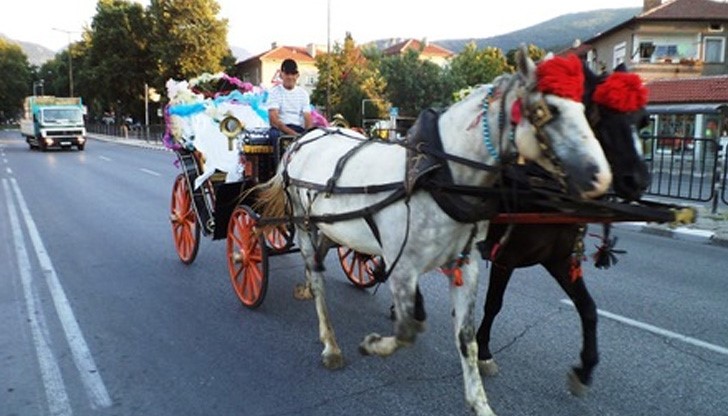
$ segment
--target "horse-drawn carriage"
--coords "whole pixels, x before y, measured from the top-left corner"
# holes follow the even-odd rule
[[[297,250],[303,254],[307,282],[316,303],[323,362],[327,368],[340,368],[345,362],[335,337],[325,301],[322,271],[323,256],[334,245],[363,265],[370,261],[383,268],[393,295],[396,319],[393,336],[368,335],[360,345],[361,353],[386,356],[414,342],[423,325],[416,315],[417,278],[425,272],[441,267],[449,270],[453,318],[467,404],[478,415],[493,415],[480,378],[478,347],[473,311],[477,288],[478,261],[469,261],[476,242],[483,237],[488,222],[589,222],[590,218],[608,222],[652,215],[665,221],[676,218],[671,211],[658,207],[645,216],[645,207],[628,204],[590,203],[586,200],[604,195],[615,177],[615,187],[642,189],[641,168],[626,159],[628,155],[640,159],[632,141],[634,128],[629,114],[639,107],[631,104],[615,116],[612,110],[583,109],[582,98],[584,79],[580,63],[560,61],[539,70],[522,50],[518,55],[518,73],[501,75],[492,85],[477,88],[470,96],[442,113],[423,112],[404,142],[373,141],[351,130],[309,132],[292,143],[266,141],[219,112],[209,111],[227,135],[217,131],[217,141],[236,155],[238,168],[228,168],[224,182],[211,173],[209,163],[183,144],[176,149],[185,172],[176,180],[171,208],[176,247],[183,262],[194,261],[201,226],[212,220],[207,231],[217,238],[227,237],[227,259],[230,275],[239,298],[248,308],[258,306],[266,291],[268,255],[291,251],[293,234],[297,233]],[[511,190],[496,186],[505,166],[511,163],[516,152],[555,177],[556,189],[539,189],[541,208],[555,213],[499,213],[498,199]],[[603,149],[612,146],[610,153],[622,159],[608,161]],[[358,279],[361,285],[374,283],[371,279]],[[360,266],[369,276],[373,267]],[[230,178],[230,171],[238,173],[238,178]]]
[[[232,78],[220,75],[214,77],[206,76],[186,82],[168,84],[172,101],[166,112],[168,127],[165,143],[175,154],[180,171],[173,184],[170,213],[174,244],[180,260],[187,265],[195,260],[202,236],[227,240],[226,251],[229,274],[236,294],[245,307],[254,308],[260,305],[265,297],[268,281],[268,257],[296,251],[293,239],[293,229],[283,223],[261,236],[254,228],[260,217],[251,209],[255,197],[241,198],[245,191],[273,177],[285,150],[296,137],[289,136],[269,137],[267,116],[262,106],[266,92],[257,90]],[[343,247],[338,247],[339,260],[347,278],[358,287],[367,288],[375,283],[372,273],[377,264],[374,258]],[[213,92],[200,93],[211,88],[197,88],[203,81],[207,84],[214,80]],[[221,85],[223,81],[234,89],[228,91]]]

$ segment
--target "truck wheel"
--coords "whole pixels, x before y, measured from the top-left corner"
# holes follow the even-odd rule
[[[79,151],[83,151],[85,147],[85,144],[80,144],[78,145],[77,146],[77,147]]]

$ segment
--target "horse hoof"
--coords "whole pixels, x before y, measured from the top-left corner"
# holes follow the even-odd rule
[[[497,376],[499,372],[499,368],[497,364],[493,358],[485,360],[479,360],[478,365],[480,371],[482,375],[488,377],[492,377]]]
[[[313,294],[311,290],[309,285],[304,283],[305,284],[297,284],[294,289],[293,298],[299,300],[309,300],[313,299]]]
[[[569,390],[574,396],[579,397],[585,397],[589,390],[589,386],[581,382],[577,374],[573,371],[568,372],[568,386]]]
[[[335,370],[343,368],[345,364],[344,360],[343,355],[339,354],[329,354],[331,355],[326,355],[322,357],[322,361],[325,367],[330,370]]]
[[[377,342],[381,341],[382,337],[380,334],[373,333],[366,336],[359,346],[359,350],[360,354],[365,355],[372,355],[373,353],[370,346]]]

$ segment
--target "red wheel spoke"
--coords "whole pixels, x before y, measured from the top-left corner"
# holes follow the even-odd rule
[[[232,283],[236,294],[243,305],[249,308],[255,308],[260,305],[267,289],[267,256],[263,237],[259,236],[256,230],[257,222],[253,214],[249,213],[249,208],[239,207],[233,211],[228,228],[227,242],[228,258],[228,267]]]

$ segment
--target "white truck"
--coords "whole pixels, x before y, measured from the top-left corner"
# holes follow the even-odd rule
[[[58,97],[57,96],[30,96],[25,98],[24,105],[24,114],[20,124],[21,133],[25,138],[31,149],[39,149],[44,151],[51,147],[69,148],[74,146],[83,151],[86,143],[86,132],[84,120],[85,110],[80,97]]]

